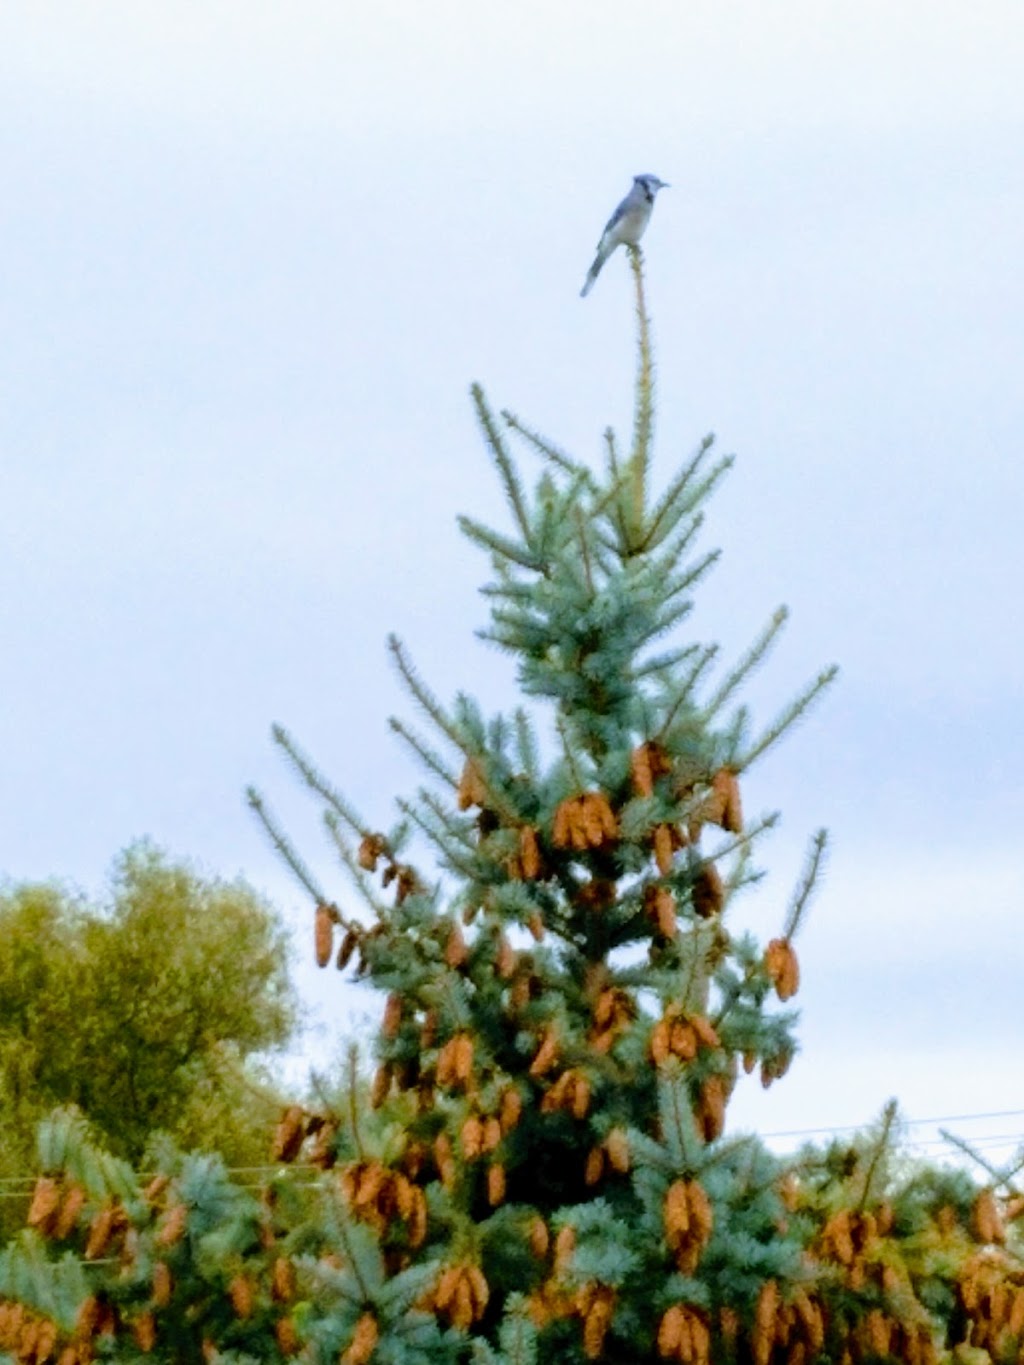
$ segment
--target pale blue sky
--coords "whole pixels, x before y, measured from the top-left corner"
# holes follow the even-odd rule
[[[457,511],[501,520],[502,502],[474,431],[465,390],[472,379],[579,455],[599,456],[602,427],[628,421],[633,342],[626,263],[615,258],[585,303],[576,296],[601,226],[636,171],[668,179],[646,245],[658,350],[660,467],[665,473],[711,428],[739,462],[711,509],[706,537],[726,555],[702,597],[695,627],[736,653],[783,600],[793,623],[750,695],[763,719],[824,662],[844,667],[831,700],[748,780],[748,809],[783,808],[784,825],[765,855],[771,876],[737,915],[767,934],[780,922],[808,832],[827,823],[835,852],[804,936],[803,1056],[767,1096],[748,1082],[733,1112],[763,1130],[860,1122],[896,1093],[912,1116],[1022,1109],[1022,739],[1021,549],[1024,301],[1024,11],[1018,3],[524,4],[43,3],[0,12],[0,337],[0,871],[15,879],[61,876],[96,891],[116,850],[141,835],[269,890],[297,930],[303,986],[323,1025],[308,1052],[327,1056],[336,1022],[368,1007],[335,977],[311,973],[307,908],[248,817],[241,790],[255,780],[317,860],[319,828],[265,739],[271,721],[285,721],[372,819],[418,776],[388,735],[387,714],[408,709],[385,658],[384,634],[396,629],[441,697],[468,686],[491,708],[509,701],[508,666],[472,641],[485,565],[454,529]]]

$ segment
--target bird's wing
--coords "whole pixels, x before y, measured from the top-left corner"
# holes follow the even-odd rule
[[[609,219],[602,233],[602,239],[607,236],[622,219],[632,206],[631,197],[627,195],[618,205]]]

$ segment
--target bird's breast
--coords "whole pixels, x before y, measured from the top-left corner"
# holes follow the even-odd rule
[[[617,226],[619,240],[627,244],[636,245],[647,226],[651,215],[651,205],[644,203],[629,210],[625,213]]]

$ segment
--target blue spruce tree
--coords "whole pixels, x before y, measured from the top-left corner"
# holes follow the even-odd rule
[[[400,1277],[426,1262],[436,1267],[411,1302],[366,1300],[350,1310],[346,1332],[372,1316],[379,1339],[399,1342],[407,1312],[428,1316],[478,1361],[706,1361],[754,1327],[765,1287],[800,1283],[801,1238],[779,1233],[785,1212],[777,1164],[752,1138],[728,1138],[725,1112],[740,1071],[758,1068],[764,1085],[782,1077],[796,1049],[789,1001],[799,982],[793,939],[814,883],[826,836],[814,837],[806,875],[778,937],[766,946],[728,927],[731,901],[755,878],[751,850],[775,818],[744,819],[740,793],[744,773],[813,703],[836,671],[827,669],[759,733],[735,696],[773,643],[786,617],[780,609],[741,660],[716,675],[716,647],[680,637],[697,587],[718,556],[695,549],[707,499],[732,461],[715,457],[710,436],[658,497],[652,493],[653,371],[640,253],[632,251],[639,344],[633,431],[626,451],[609,430],[603,472],[571,458],[508,412],[496,416],[479,386],[471,391],[482,434],[506,494],[512,525],[499,530],[462,516],[461,529],[490,556],[490,624],[481,634],[514,656],[527,706],[490,717],[465,693],[446,708],[432,694],[396,638],[389,648],[430,732],[391,721],[422,761],[431,783],[401,807],[396,829],[376,831],[326,782],[283,729],[274,734],[302,778],[325,803],[325,821],[365,907],[361,918],[341,910],[318,889],[255,792],[251,803],[316,900],[318,960],[349,962],[387,995],[372,1092],[375,1143],[334,1120],[347,1217],[374,1234],[383,1265]],[[444,875],[440,883],[405,853],[410,834],[423,835]],[[539,460],[540,474],[531,490],[513,460],[513,441]]]

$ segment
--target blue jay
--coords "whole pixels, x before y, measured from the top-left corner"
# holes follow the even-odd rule
[[[598,245],[596,257],[588,273],[580,295],[584,297],[589,293],[606,260],[618,245],[636,246],[648,225],[657,191],[669,186],[654,175],[644,174],[635,176],[632,188],[615,210],[607,224]]]

